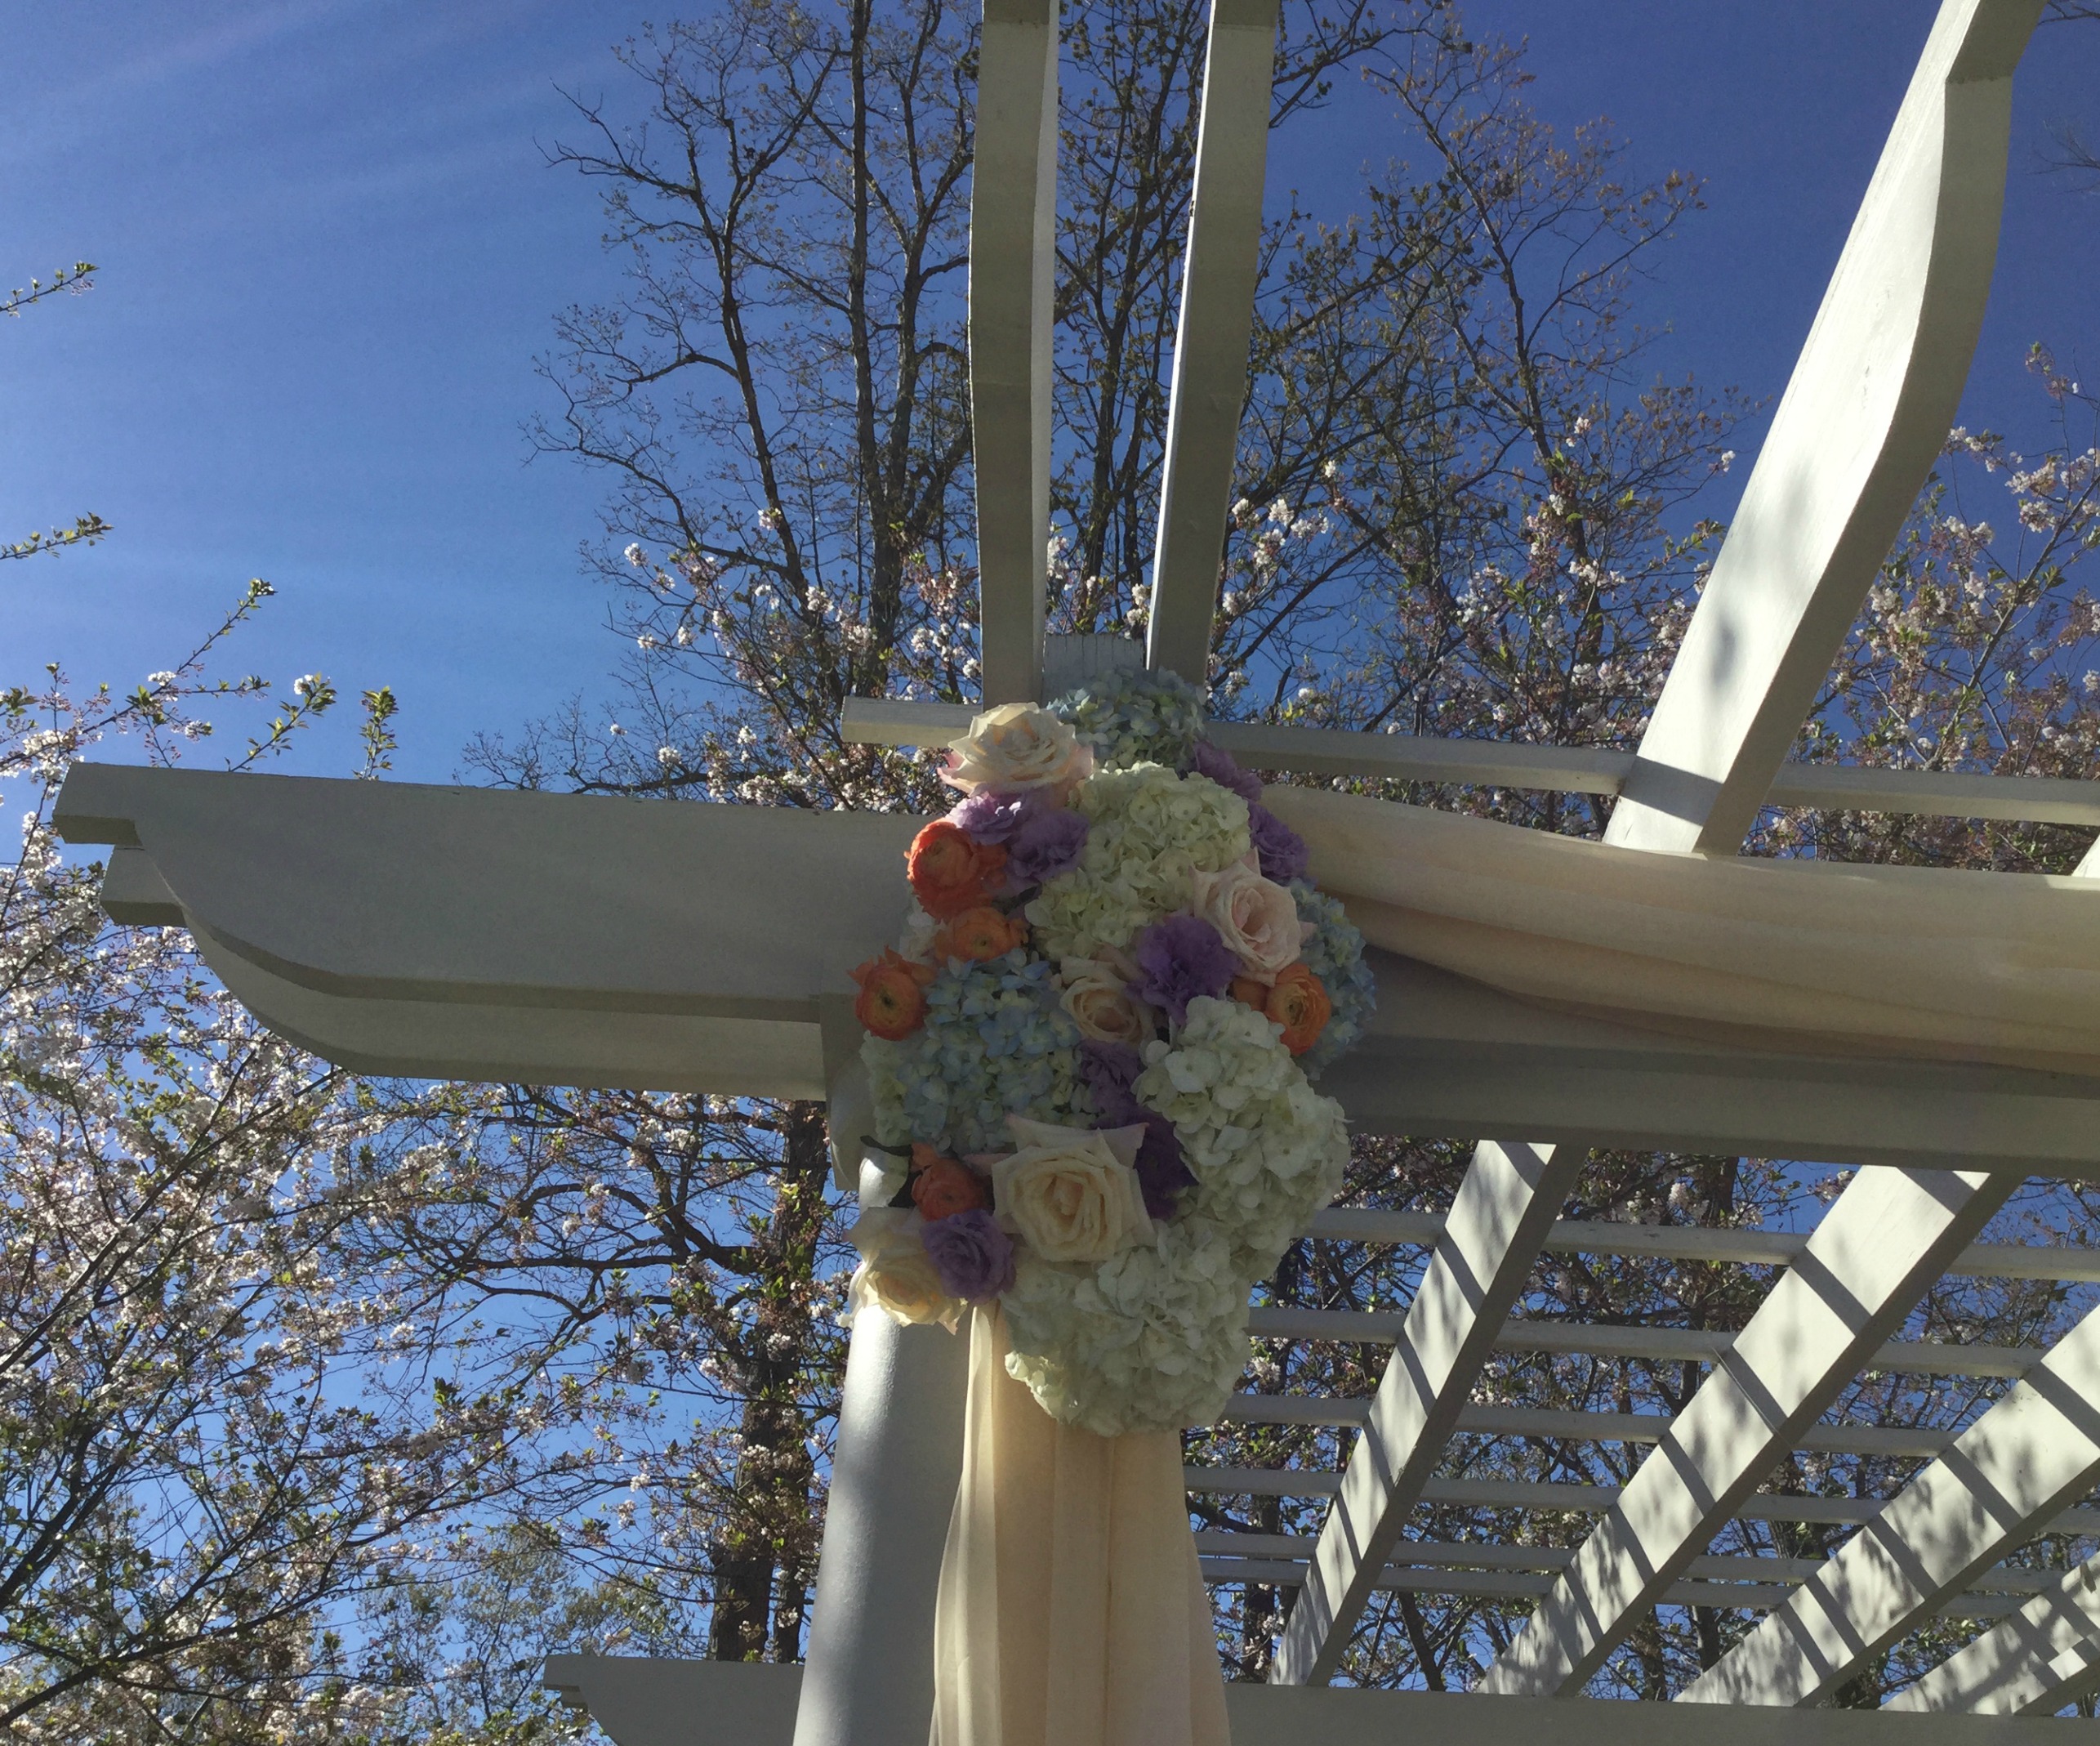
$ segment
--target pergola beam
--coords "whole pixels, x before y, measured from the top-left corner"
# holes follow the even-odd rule
[[[1200,688],[1205,685],[1236,458],[1237,431],[1247,390],[1249,349],[1256,286],[1278,0],[1212,0],[1179,324],[1173,363],[1147,642],[1147,665],[1176,673]]]
[[[1839,261],[1614,810],[1607,840],[1632,846],[1733,855],[1738,850],[1944,440],[1966,380],[1991,282],[2004,194],[2013,74],[2040,11],[2041,0],[1944,0]]]
[[[1273,1663],[1272,1683],[1324,1683],[1336,1668],[1411,1510],[1422,1495],[1484,1364],[1585,1159],[1581,1152],[1487,1141],[1477,1147],[1409,1310],[1361,1435],[1357,1438]]]
[[[1041,697],[1049,507],[1059,92],[1059,9],[1056,0],[985,0],[979,55],[970,218],[968,338],[980,596],[981,692],[986,707]]]
[[[1215,743],[1250,768],[1464,786],[1612,796],[1621,793],[1636,755],[1603,748],[1576,748],[1213,721],[1204,731]],[[2100,827],[2100,784],[2070,779],[1973,775],[1897,767],[1793,762],[1782,763],[1769,784],[1765,802],[1777,806]],[[849,743],[903,746],[943,745],[969,730],[974,707],[906,699],[855,698],[845,704],[840,732]]]
[[[1825,1568],[1681,1695],[1678,1701],[1703,1704],[1807,1705],[1824,1698],[2012,1549],[2047,1529],[2061,1509],[2100,1480],[2100,1310],[2079,1321],[2040,1364],[1959,1436],[1946,1454],[1922,1471],[1826,1563]]]
[[[2100,1684],[2100,1556],[2073,1568],[1994,1628],[1890,1699],[1882,1707],[1884,1711],[2005,1715],[2050,1715]]]
[[[2013,1184],[1981,1174],[1881,1169],[1860,1171],[1819,1223],[1801,1260],[1783,1275],[1540,1605],[1482,1681],[1482,1690],[1513,1695],[1577,1695],[1648,1609],[1652,1608],[1863,1365],[1880,1361],[1877,1349],[2010,1193]]]

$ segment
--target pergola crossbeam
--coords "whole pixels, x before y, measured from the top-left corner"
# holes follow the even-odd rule
[[[2100,1478],[2100,1311],[2078,1323],[2037,1367],[1959,1436],[1947,1453],[1915,1476],[1789,1601],[1679,1695],[1679,1702],[1807,1705],[1826,1696],[1992,1564],[2040,1531]]]
[[[1660,1363],[1720,1364],[1735,1350],[1737,1335],[1710,1330],[1546,1321],[1518,1317],[1507,1323],[1492,1342],[1497,1351],[1560,1353]],[[2022,1376],[2044,1355],[2040,1346],[1891,1341],[1867,1354],[1862,1368],[1897,1373],[2001,1378]],[[1398,1312],[1326,1311],[1292,1308],[1256,1308],[1250,1312],[1249,1332],[1257,1337],[1291,1341],[1389,1344],[1398,1339],[1404,1320]]]
[[[1616,797],[1635,766],[1635,754],[1607,748],[1511,744],[1489,740],[1212,721],[1205,733],[1237,759],[1251,768],[1460,786]],[[1792,762],[1781,763],[1768,785],[1764,803],[1777,806],[2100,827],[2100,794],[2092,783],[2069,779],[1973,775],[1906,768]],[[944,745],[969,728],[975,708],[907,699],[854,698],[845,703],[841,735],[850,743],[903,746]]]
[[[2050,1715],[2100,1684],[2100,1556],[2072,1568],[1993,1628],[1889,1699],[1882,1708],[1888,1711],[2013,1715]]]
[[[1731,855],[1738,851],[1946,435],[1966,380],[1992,279],[2004,194],[2013,72],[2040,11],[2041,0],[1948,0],[1941,7],[1843,251],[1615,807],[1607,840],[1630,846]]]
[[[1577,1694],[1621,1642],[1864,1364],[1887,1364],[1882,1342],[2008,1196],[2011,1187],[1982,1174],[1872,1169],[1858,1172],[1818,1225],[1801,1260],[1783,1275],[1564,1573],[1482,1682],[1482,1689],[1511,1695]]]
[[[1579,1151],[1485,1142],[1477,1147],[1409,1310],[1363,1428],[1357,1439],[1273,1663],[1273,1683],[1323,1683],[1335,1670],[1411,1508],[1424,1494],[1442,1453],[1584,1159]]]

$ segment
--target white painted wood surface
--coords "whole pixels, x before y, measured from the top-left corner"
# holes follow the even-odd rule
[[[1943,440],[1966,379],[1991,280],[2004,191],[2013,74],[2040,11],[2041,0],[1945,0],[1644,738],[1612,820],[1611,840],[1633,846],[1737,853]]]
[[[117,861],[109,898],[123,920],[189,926],[212,967],[266,1024],[326,1057],[358,1071],[815,1098],[825,1094],[819,1016],[825,998],[849,993],[849,969],[894,936],[905,905],[898,860],[918,821],[903,817],[742,806],[648,804],[606,798],[78,764],[69,775],[55,815],[68,842],[136,846]],[[1736,1147],[1844,1163],[1935,1159],[1995,1168],[2089,1172],[2100,1163],[2099,1082],[1960,1065],[1781,1056],[1549,1011],[1411,961],[1374,952],[1380,1006],[1364,1041],[1322,1081],[1360,1127],[1376,1131],[1697,1150]]]
[[[1278,0],[1212,0],[1179,325],[1173,362],[1147,641],[1147,663],[1205,688],[1241,419],[1248,385],[1248,357],[1255,294]]]
[[[1899,1713],[1960,1713],[1990,1715],[2049,1715],[2100,1685],[2100,1556],[2073,1567],[2004,1621],[1887,1701],[1883,1709]]]
[[[1049,519],[1059,11],[1057,0],[986,0],[979,56],[970,242],[969,349],[980,595],[981,693],[986,705],[1040,699]]]
[[[1860,1171],[1818,1224],[1802,1257],[1782,1275],[1612,1508],[1480,1684],[1483,1690],[1516,1695],[1576,1695],[1616,1646],[1661,1599],[1864,1364],[1886,1361],[1885,1339],[2007,1198],[2013,1184],[1981,1174],[1875,1169]]]
[[[1233,1746],[1390,1746],[1393,1741],[1432,1740],[1450,1746],[1683,1746],[1686,1717],[1659,1704],[1561,1702],[1445,1693],[1298,1688],[1236,1684],[1225,1688]],[[546,1658],[543,1683],[593,1716],[617,1746],[789,1746],[799,1667],[563,1654]],[[2058,1746],[2067,1736],[2061,1725],[2042,1720],[1936,1714],[1893,1717],[1883,1711],[1744,1711],[1713,1713],[1701,1734],[1710,1746]]]
[[[1273,1662],[1272,1684],[1317,1684],[1331,1677],[1412,1508],[1422,1496],[1458,1417],[1585,1159],[1581,1153],[1554,1147],[1487,1142],[1476,1148],[1359,1436],[1357,1439]]]
[[[1575,748],[1218,721],[1208,725],[1207,735],[1242,763],[1256,769],[1545,792],[1616,795],[1635,763],[1634,753],[1596,748]],[[1765,798],[1772,806],[2100,827],[2100,784],[2064,779],[1982,775],[1900,768],[1786,762],[1772,779]],[[897,699],[852,699],[845,705],[841,734],[851,744],[941,746],[969,729],[972,707]]]
[[[1960,1436],[1947,1453],[1917,1476],[1793,1596],[1677,1699],[1703,1704],[1808,1705],[1827,1695],[1989,1565],[2047,1527],[2065,1507],[2100,1481],[2100,1310],[2080,1321],[2039,1365]]]

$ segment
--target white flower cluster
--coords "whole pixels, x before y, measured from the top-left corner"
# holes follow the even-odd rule
[[[1078,785],[1072,804],[1091,821],[1086,843],[1077,869],[1049,882],[1025,912],[1045,954],[1054,960],[1096,958],[1104,948],[1121,949],[1145,926],[1191,904],[1197,872],[1218,873],[1248,854],[1251,844],[1246,802],[1201,775],[1182,776],[1164,766],[1147,764],[1095,775]]]
[[[1154,1243],[1125,1250],[1106,1262],[1092,1266],[1056,1265],[1023,1254],[1014,1284],[1001,1298],[1010,1341],[1006,1367],[1053,1418],[1105,1436],[1211,1422],[1217,1418],[1247,1361],[1246,1311],[1249,1283],[1231,1264],[1231,1245],[1223,1234],[1199,1219],[1183,1217],[1158,1226]]]
[[[1278,1027],[1251,1008],[1229,999],[1200,998],[1189,1002],[1188,1020],[1175,1043],[1153,1043],[1145,1052],[1149,1064],[1132,1087],[1139,1102],[1170,1119],[1197,1182],[1187,1216],[1216,1230],[1229,1245],[1233,1266],[1249,1286],[1272,1271],[1286,1246],[1340,1188],[1349,1149],[1340,1105],[1312,1091],[1298,1065],[1277,1039]]]

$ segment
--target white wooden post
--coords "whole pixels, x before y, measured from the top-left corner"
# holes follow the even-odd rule
[[[963,1408],[967,1375],[967,1342],[937,1327],[901,1328],[878,1313],[856,1316],[851,1332],[810,1628],[794,1734],[795,1746],[925,1746],[931,1721],[934,1688],[934,1610],[943,1548],[961,1473]],[[872,1116],[864,1074],[849,1044],[858,1038],[845,1002],[834,998],[825,1012],[833,1158],[854,1157],[864,1205],[881,1180],[876,1165],[858,1163],[858,1138]]]

